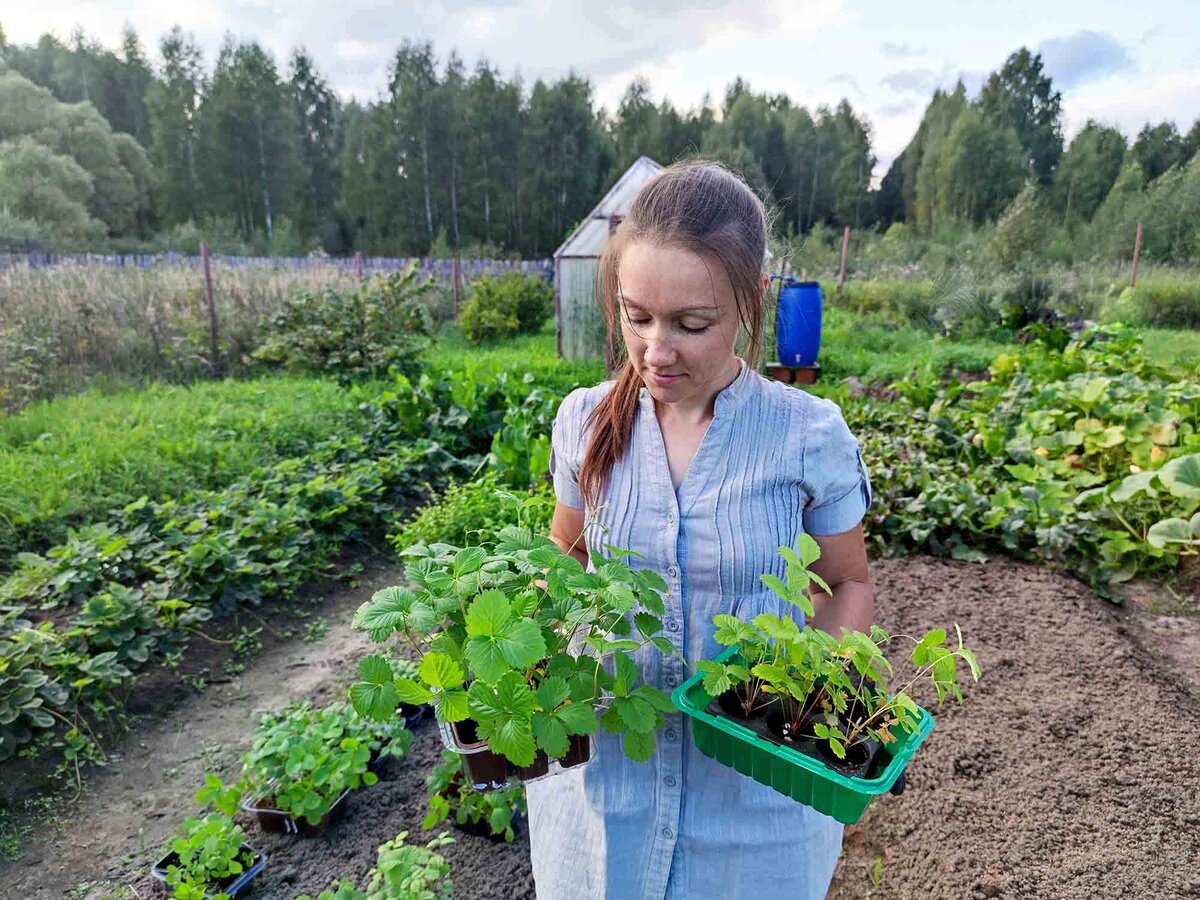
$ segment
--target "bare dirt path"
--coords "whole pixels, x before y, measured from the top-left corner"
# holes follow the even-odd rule
[[[910,768],[907,793],[878,800],[848,835],[830,900],[901,898],[1048,898],[1200,898],[1200,686],[1188,678],[1198,667],[1185,636],[1195,634],[1195,613],[1153,614],[1151,602],[1132,603],[1124,610],[1098,600],[1076,581],[1038,567],[997,558],[983,565],[913,558],[873,562],[879,621],[895,633],[959,623],[984,667],[984,679],[968,688],[966,705],[936,711],[938,725]],[[144,898],[152,887],[144,872],[177,822],[194,810],[190,797],[207,767],[233,774],[260,711],[298,697],[326,701],[340,694],[367,642],[349,628],[350,613],[372,590],[395,579],[396,569],[375,566],[358,589],[331,594],[321,612],[333,622],[323,641],[270,645],[239,678],[198,695],[139,733],[120,760],[95,777],[89,793],[66,811],[55,831],[28,845],[23,859],[0,868],[0,897],[103,897],[108,889],[127,884]],[[425,776],[440,751],[435,731],[419,724],[412,752],[382,783],[352,797],[346,815],[320,839],[269,838],[246,829],[271,858],[252,895],[267,900],[315,894],[341,875],[363,882],[379,844],[407,828],[411,838],[424,841]],[[455,896],[469,900],[534,898],[525,838],[508,847],[455,833],[456,843],[444,851],[454,870]]]

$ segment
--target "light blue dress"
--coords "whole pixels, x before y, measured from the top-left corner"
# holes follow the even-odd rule
[[[712,637],[715,613],[752,616],[762,611],[793,615],[802,625],[803,613],[774,597],[758,580],[764,571],[785,576],[778,547],[795,545],[801,531],[822,535],[845,532],[860,522],[871,501],[871,489],[859,448],[836,404],[763,377],[743,362],[739,377],[716,397],[714,417],[678,491],[674,490],[652,398],[643,387],[630,445],[614,469],[601,500],[600,520],[585,531],[589,549],[608,544],[641,552],[630,563],[656,569],[669,583],[664,633],[681,647],[688,667],[648,646],[636,655],[642,679],[668,693],[694,670],[695,661],[722,650]],[[818,900],[824,898],[841,849],[842,825],[704,756],[693,746],[686,716],[670,714],[648,763],[629,762],[615,737],[600,731],[597,758],[587,765],[527,786],[532,864],[539,900]],[[561,405],[553,428],[551,469],[559,503],[582,509],[577,477],[587,443],[583,421],[613,383],[572,391]]]

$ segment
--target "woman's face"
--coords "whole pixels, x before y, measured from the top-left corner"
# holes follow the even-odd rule
[[[640,242],[625,247],[618,266],[619,304],[622,332],[631,362],[652,396],[663,403],[705,402],[728,383],[735,370],[733,359],[739,317],[733,289],[722,266],[683,249]]]

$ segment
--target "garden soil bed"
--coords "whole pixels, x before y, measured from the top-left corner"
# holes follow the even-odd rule
[[[845,852],[829,897],[835,900],[923,897],[1013,900],[1200,896],[1200,770],[1193,764],[1200,741],[1200,688],[1185,675],[1196,662],[1165,657],[1144,604],[1116,608],[1091,596],[1085,586],[1043,568],[996,558],[983,565],[919,558],[872,562],[880,622],[896,633],[958,622],[985,670],[981,683],[968,686],[966,707],[933,709],[938,725],[910,767],[905,794],[878,798],[846,833]],[[348,627],[349,613],[392,573],[383,572],[358,590],[329,599],[340,615],[322,642],[270,645],[234,683],[215,685],[136,735],[122,759],[96,778],[86,796],[60,811],[46,838],[29,839],[22,860],[0,866],[0,896],[34,898],[94,897],[123,884],[151,897],[148,870],[175,824],[194,810],[190,797],[207,766],[231,776],[251,734],[256,712],[299,696],[325,702],[340,693],[369,642]],[[271,858],[250,896],[275,900],[316,893],[341,876],[363,881],[378,845],[406,828],[414,840],[428,839],[420,827],[426,804],[425,777],[441,752],[435,727],[430,720],[417,725],[412,752],[377,785],[352,795],[342,818],[320,839],[262,835],[246,820],[248,839]],[[453,871],[455,896],[469,900],[534,898],[526,835],[507,846],[451,830],[456,843],[444,849]],[[1138,710],[1139,733],[1125,738],[1114,733],[1112,710]],[[882,878],[872,880],[879,859]]]

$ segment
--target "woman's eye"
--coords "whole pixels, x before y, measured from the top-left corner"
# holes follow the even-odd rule
[[[708,330],[710,326],[706,325],[695,327],[690,327],[686,325],[681,325],[681,327],[686,333],[693,334],[701,334]]]

